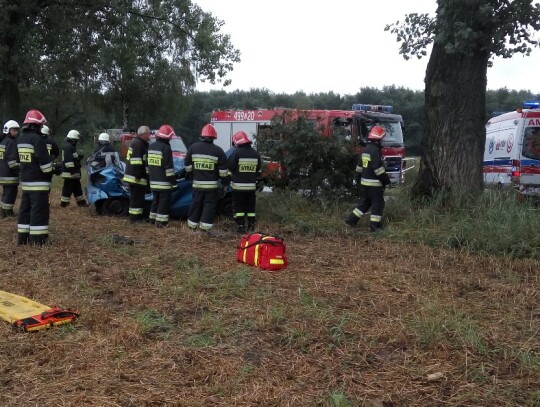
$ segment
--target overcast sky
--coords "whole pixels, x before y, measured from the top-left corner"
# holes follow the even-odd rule
[[[392,84],[416,90],[424,89],[425,70],[429,55],[420,60],[405,61],[399,53],[399,45],[394,35],[384,31],[384,26],[402,19],[405,14],[413,12],[430,12],[433,16],[436,6],[436,0],[338,0],[324,1],[302,0],[192,0],[204,10],[210,12],[225,23],[221,31],[231,36],[232,43],[241,53],[241,62],[235,65],[234,70],[228,77],[233,83],[225,88],[220,85],[199,84],[198,90],[223,89],[230,91],[237,89],[265,88],[273,92],[290,94],[301,90],[307,93],[332,91],[342,94],[354,94],[362,87],[369,86],[379,88]],[[535,50],[529,58],[518,55],[511,59],[495,59],[493,67],[488,69],[488,88],[526,89],[540,94],[540,81],[531,75],[540,68],[540,50]]]

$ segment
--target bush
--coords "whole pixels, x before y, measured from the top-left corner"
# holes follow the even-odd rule
[[[275,119],[271,127],[260,132],[257,138],[258,150],[272,161],[280,162],[285,173],[283,178],[273,178],[273,185],[279,189],[288,189],[292,191],[300,191],[302,195],[312,199],[324,200],[357,196],[358,190],[354,182],[356,174],[355,169],[358,157],[354,150],[351,142],[338,134],[334,137],[327,137],[321,136],[321,129],[316,128],[314,124],[302,117],[292,121],[280,116]]]

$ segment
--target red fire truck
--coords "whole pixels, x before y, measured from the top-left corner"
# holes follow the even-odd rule
[[[404,179],[404,173],[411,168],[406,168],[405,150],[403,138],[403,120],[401,116],[392,113],[392,106],[361,104],[354,104],[351,110],[305,110],[281,108],[249,110],[217,110],[212,113],[211,121],[219,135],[215,143],[226,151],[232,147],[232,135],[238,131],[245,131],[255,142],[259,131],[272,125],[272,121],[278,117],[284,118],[284,120],[294,120],[300,117],[312,122],[320,132],[323,137],[346,137],[361,153],[371,127],[378,125],[386,128],[387,135],[383,141],[383,156],[386,163],[388,173],[393,184],[400,184]]]

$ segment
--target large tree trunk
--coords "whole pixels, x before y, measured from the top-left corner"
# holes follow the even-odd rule
[[[487,79],[487,68],[489,56],[487,52],[477,53],[473,55],[447,54],[443,46],[435,41],[426,72],[425,109],[425,124],[422,145],[421,161],[418,177],[413,189],[414,195],[431,196],[439,192],[448,193],[452,196],[463,194],[478,196],[483,190],[482,164],[485,138],[485,99]]]
[[[2,111],[2,123],[11,119],[19,121],[20,107],[19,78],[18,57],[22,42],[20,37],[21,32],[15,28],[21,25],[23,17],[20,11],[20,6],[16,5],[17,2],[12,1],[7,8],[7,27],[0,35],[0,47],[2,48],[0,66],[0,104]]]

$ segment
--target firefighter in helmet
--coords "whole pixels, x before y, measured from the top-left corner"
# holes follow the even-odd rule
[[[104,132],[99,134],[96,147],[94,152],[90,158],[89,158],[88,162],[96,161],[98,166],[107,166],[105,167],[113,166],[119,160],[118,155],[115,149],[111,144],[110,139],[110,135]]]
[[[57,144],[51,137],[50,133],[50,129],[48,126],[44,125],[41,130],[42,137],[44,138],[47,146],[47,149],[51,158],[54,164],[55,161],[58,157],[60,153],[59,148]]]
[[[71,195],[74,195],[76,201],[78,206],[87,206],[86,200],[82,190],[81,181],[81,161],[83,157],[76,149],[77,144],[80,138],[80,133],[76,130],[70,130],[67,135],[62,150],[62,157],[63,171],[61,175],[64,180],[61,197],[61,207],[67,207],[70,202]]]
[[[20,176],[22,193],[18,221],[18,244],[29,244],[42,245],[48,243],[49,203],[49,195],[53,168],[45,140],[41,135],[42,126],[46,123],[46,118],[39,110],[31,110],[27,112],[22,128],[22,132],[17,141],[17,146],[20,165]]]
[[[235,219],[237,233],[245,233],[245,221],[247,217],[247,231],[253,231],[256,217],[256,197],[257,181],[261,168],[261,158],[258,152],[252,148],[252,142],[244,131],[238,131],[233,135],[232,142],[235,148],[229,157],[227,163],[228,169],[232,175],[231,185],[232,189],[232,197],[233,215]]]
[[[132,223],[138,223],[144,221],[144,216],[143,218],[146,189],[148,185],[147,164],[148,141],[150,136],[150,128],[147,126],[140,126],[137,131],[137,137],[131,141],[126,157],[126,167],[123,180],[129,184],[130,197],[129,210],[129,218]]]
[[[192,144],[188,150],[185,159],[185,167],[187,175],[193,178],[193,196],[191,205],[188,216],[188,227],[192,230],[199,228],[204,231],[209,232],[213,226],[213,221],[217,211],[219,196],[219,182],[221,177],[223,187],[227,186],[229,182],[226,156],[222,148],[213,144],[213,141],[217,138],[217,134],[216,130],[212,124],[207,124],[202,128],[201,135],[201,141]]]
[[[358,205],[346,219],[345,222],[351,226],[356,226],[361,216],[371,210],[369,230],[373,232],[378,231],[382,229],[382,217],[385,204],[384,199],[384,188],[391,183],[386,171],[381,152],[382,147],[381,143],[386,135],[386,131],[384,127],[380,126],[374,126],[369,132],[367,145],[364,151],[361,155],[361,161],[355,170],[361,174],[361,179],[362,197],[359,202]]]
[[[18,191],[19,177],[19,159],[17,149],[17,144],[16,139],[18,135],[20,127],[18,123],[12,119],[4,123],[3,132],[0,136],[0,183],[3,187],[3,194],[0,203],[0,218],[11,217],[15,216],[13,210]]]
[[[162,125],[156,134],[156,141],[149,146],[148,153],[148,170],[150,186],[153,195],[153,199],[150,210],[149,219],[151,223],[155,223],[156,227],[166,227],[168,223],[171,203],[171,192],[176,180],[173,163],[173,159],[172,150],[170,146],[170,141],[175,135],[174,129],[169,125]]]

